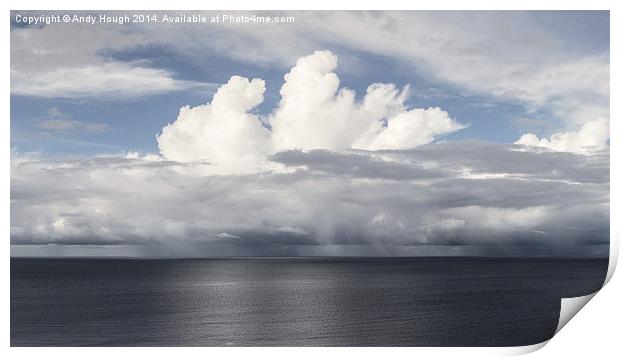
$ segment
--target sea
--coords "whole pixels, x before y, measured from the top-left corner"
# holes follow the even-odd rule
[[[299,258],[150,259],[11,258],[10,285],[10,346],[519,346],[539,343],[552,337],[557,327],[561,298],[590,294],[601,288],[607,272],[608,258],[499,257],[331,258]]]

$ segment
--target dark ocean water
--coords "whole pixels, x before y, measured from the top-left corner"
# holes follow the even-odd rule
[[[550,338],[556,329],[560,307],[560,298],[590,294],[601,287],[607,270],[607,259],[507,258],[355,258],[348,259],[293,258],[289,259],[201,259],[191,260],[71,259],[11,259],[11,307],[10,330],[12,346],[195,346],[259,345],[264,346],[501,346],[534,344]]]

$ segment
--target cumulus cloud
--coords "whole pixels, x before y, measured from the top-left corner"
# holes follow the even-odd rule
[[[218,170],[226,172],[242,172],[253,169],[264,162],[265,155],[270,149],[269,132],[261,123],[257,115],[248,112],[262,102],[265,89],[265,82],[259,79],[250,80],[234,75],[227,83],[218,89],[211,103],[193,108],[187,106],[182,108],[175,122],[164,127],[157,139],[161,154],[168,159],[182,162],[195,161],[206,161],[217,166]]]
[[[289,170],[240,175],[204,175],[205,163],[156,160],[138,156],[64,160],[15,154],[11,162],[11,244],[16,245],[98,245],[158,247],[157,254],[184,255],[242,255],[349,254],[414,255],[433,247],[433,254],[441,254],[466,247],[475,254],[605,254],[609,238],[609,156],[604,154],[580,155],[550,151],[534,152],[513,150],[515,146],[472,142],[450,142],[429,145],[412,150],[364,151],[297,150],[280,153],[270,158]],[[464,168],[481,177],[471,178],[461,175]]]
[[[322,148],[335,150],[348,148],[371,149],[407,149],[431,142],[438,136],[461,130],[464,126],[451,119],[447,113],[438,108],[408,110],[404,103],[408,96],[408,86],[399,91],[393,84],[374,83],[368,87],[365,95],[361,102],[356,102],[354,91],[347,88],[340,88],[340,80],[334,72],[337,65],[337,57],[329,51],[318,51],[311,55],[300,58],[292,69],[284,76],[285,82],[280,91],[282,98],[278,106],[270,118],[275,145],[279,149],[307,149]]]
[[[350,89],[340,87],[340,79],[334,72],[337,65],[337,57],[329,51],[316,51],[311,55],[299,58],[296,64],[284,77],[284,83],[280,90],[281,99],[275,110],[264,118],[270,128],[262,125],[263,119],[259,115],[250,113],[263,101],[265,81],[234,76],[216,92],[211,103],[193,108],[183,107],[175,121],[164,128],[157,138],[162,155],[168,159],[185,162],[203,160],[218,166],[222,172],[247,172],[265,164],[265,158],[269,155],[283,150],[296,149],[319,149],[340,150],[353,148],[374,150],[393,149],[408,149],[432,142],[438,137],[463,129],[465,126],[452,119],[447,113],[439,108],[409,109],[405,104],[408,94],[408,86],[399,91],[394,84],[375,83],[369,86],[362,100],[356,101],[355,92]]]
[[[542,148],[557,151],[570,152],[586,154],[600,150],[604,150],[608,148],[608,142],[610,134],[609,125],[609,120],[604,117],[584,123],[579,130],[575,131],[562,132],[553,134],[550,138],[540,138],[536,135],[531,133],[524,134],[514,143],[526,147]]]

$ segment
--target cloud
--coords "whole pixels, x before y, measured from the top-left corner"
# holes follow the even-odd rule
[[[373,150],[392,149],[409,149],[431,142],[439,137],[465,128],[439,108],[419,109],[408,109],[404,103],[408,95],[408,87],[399,90],[392,84],[375,83],[369,86],[362,100],[356,102],[355,93],[350,89],[340,87],[340,80],[334,72],[337,65],[337,57],[329,51],[316,51],[311,55],[299,58],[296,64],[284,77],[284,83],[280,90],[281,100],[275,109],[265,119],[270,128],[262,125],[262,118],[251,112],[262,102],[265,89],[265,81],[234,76],[216,92],[211,103],[193,108],[185,107],[181,109],[176,121],[166,126],[157,138],[161,154],[168,159],[184,162],[201,160],[210,162],[223,172],[231,173],[253,171],[265,164],[266,157],[281,150],[296,149],[319,149],[339,150],[352,148]]]
[[[458,224],[452,224],[444,225],[444,229],[458,229],[468,225],[482,229],[497,231],[505,231],[526,229],[530,231],[540,224],[543,219],[544,219],[547,207],[544,206],[520,208],[500,208],[494,207],[466,206],[465,207],[451,208],[442,210],[440,214],[449,216],[447,222],[455,222]],[[446,219],[440,220],[443,224]]]
[[[316,51],[312,55],[300,58],[295,65],[284,77],[285,81],[280,91],[282,97],[278,106],[270,117],[274,141],[277,149],[309,149],[322,148],[335,150],[346,148],[373,149],[401,149],[412,148],[433,141],[436,137],[460,130],[465,127],[451,119],[447,113],[438,108],[408,110],[404,103],[408,96],[408,86],[400,91],[392,84],[375,83],[369,86],[361,102],[356,102],[354,91],[347,88],[340,88],[340,80],[334,72],[337,65],[337,57],[329,51]]]
[[[269,132],[261,123],[257,115],[248,112],[262,102],[265,89],[265,82],[259,79],[250,80],[234,75],[227,83],[218,89],[211,103],[193,108],[187,106],[182,108],[175,122],[164,127],[161,133],[156,137],[161,154],[168,159],[182,162],[195,161],[206,161],[214,165],[220,170],[226,172],[241,172],[253,169],[265,161],[265,153],[269,151]]]
[[[11,94],[69,98],[130,97],[191,88],[202,84],[177,79],[175,73],[143,61],[121,61],[111,54],[150,46],[161,47],[201,63],[214,53],[261,66],[277,64],[285,74],[279,101],[270,113],[259,114],[266,87],[264,80],[234,76],[220,88],[209,103],[195,107],[184,106],[175,121],[163,128],[157,138],[160,155],[59,159],[14,153],[11,162],[11,245],[143,247],[155,255],[271,255],[354,254],[407,255],[464,251],[474,254],[607,254],[609,237],[609,48],[591,50],[560,35],[552,20],[544,21],[529,12],[293,12],[298,21],[285,27],[252,25],[216,26],[97,26],[55,25],[11,29]],[[528,133],[512,145],[463,141],[439,143],[437,139],[466,127],[440,108],[411,108],[406,104],[410,88],[375,82],[359,95],[344,86],[335,72],[339,59],[329,50],[303,56],[318,48],[338,49],[342,73],[349,75],[366,68],[350,65],[358,54],[372,54],[452,86],[461,93],[472,93],[525,106],[528,118],[553,117],[563,128],[545,127],[546,139]],[[52,113],[38,125],[48,131],[88,130],[81,122]]]
[[[137,33],[123,31],[118,27],[108,26],[100,24],[83,26],[78,24],[53,24],[40,27],[11,28],[11,93],[17,95],[56,98],[70,98],[109,97],[120,98],[154,94],[187,89],[205,85],[200,83],[175,79],[173,73],[167,70],[148,67],[147,63],[139,61],[121,61],[112,58],[105,53],[125,50],[148,44],[148,39]]]
[[[434,178],[441,177],[443,173],[439,169],[427,168],[419,164],[407,162],[403,163],[394,160],[388,159],[383,155],[360,151],[344,153],[333,152],[324,149],[307,151],[296,150],[280,152],[271,157],[272,161],[297,169],[303,169],[318,173],[342,177],[371,178],[377,178],[389,180],[410,180]]]
[[[225,56],[234,60],[260,66],[290,67],[300,57],[318,48],[330,48],[339,52],[343,64],[352,63],[359,54],[370,54],[388,58],[432,80],[451,85],[460,93],[488,96],[492,99],[524,105],[529,113],[554,117],[561,125],[548,131],[574,131],[592,118],[609,117],[609,48],[605,38],[606,12],[548,13],[521,11],[493,12],[374,11],[291,12],[265,12],[265,15],[295,16],[296,21],[283,27],[260,24],[206,24],[200,27],[189,24],[172,24],[165,26],[153,26],[149,24],[125,24],[121,30],[118,26],[65,24],[11,29],[11,71],[12,93],[23,95],[52,96],[130,96],[186,89],[200,84],[176,79],[173,72],[149,67],[147,62],[125,62],[117,60],[106,54],[151,46],[164,48],[198,64],[204,64],[206,58]],[[366,70],[363,65],[342,67],[348,74]],[[92,83],[72,80],[76,75],[92,79]],[[584,31],[582,27],[595,22],[597,26]]]
[[[62,112],[56,108],[51,108],[48,112],[48,117],[44,119],[36,119],[36,126],[39,128],[49,132],[60,133],[71,133],[80,131],[90,133],[96,133],[104,131],[107,127],[107,125],[103,123],[97,123],[85,122],[72,119],[70,116]]]
[[[11,28],[11,90],[13,94],[52,97],[90,97],[105,96],[124,97],[187,89],[204,84],[176,79],[175,74],[165,69],[149,67],[146,61],[125,62],[113,58],[108,54],[151,46],[165,48],[201,64],[214,53],[240,61],[265,66],[269,65],[290,66],[299,57],[317,48],[338,49],[346,63],[351,63],[360,52],[391,58],[397,63],[407,65],[421,75],[452,85],[464,94],[485,95],[502,101],[515,102],[525,106],[530,113],[552,116],[561,123],[561,127],[547,130],[574,131],[592,118],[609,117],[609,47],[591,45],[604,41],[604,32],[594,32],[583,38],[577,25],[567,26],[566,16],[578,16],[585,25],[595,20],[604,25],[604,12],[582,12],[577,15],[520,11],[504,12],[442,12],[338,11],[334,12],[280,12],[276,14],[296,16],[296,22],[283,27],[258,24],[196,26],[185,24],[172,24],[168,26],[153,26],[146,24],[128,24],[122,28],[104,25],[54,24],[42,27]],[[364,71],[363,66],[346,66],[346,72]]]
[[[595,117],[609,117],[609,62],[608,31],[604,30],[608,12],[546,13],[526,11],[447,12],[429,11],[358,11],[300,12],[290,11],[276,14],[296,16],[296,22],[285,27],[248,24],[241,26],[204,26],[178,25],[173,32],[167,27],[143,26],[139,32],[154,34],[158,41],[197,61],[212,53],[222,54],[234,60],[262,66],[271,65],[289,66],[299,57],[316,48],[338,49],[346,61],[352,62],[361,52],[389,58],[429,78],[450,84],[464,94],[484,95],[502,101],[524,105],[529,112],[551,115],[563,123],[563,128],[573,130]],[[344,69],[349,72],[364,71],[364,66],[349,66]],[[577,22],[570,16],[575,16],[581,20]]]
[[[610,134],[609,127],[609,121],[606,117],[584,123],[580,129],[576,131],[562,132],[553,134],[550,138],[540,138],[536,135],[531,133],[524,134],[514,143],[525,147],[542,148],[557,151],[570,152],[586,154],[592,153],[593,151],[604,150],[608,149],[608,142]]]
[[[451,142],[432,144],[410,150],[364,151],[297,150],[279,153],[272,158],[288,170],[239,175],[204,175],[205,162],[186,163],[148,159],[137,156],[63,160],[14,153],[11,162],[11,244],[16,245],[117,245],[141,246],[171,255],[247,255],[346,254],[413,255],[433,249],[433,254],[452,252],[455,247],[465,247],[475,254],[604,254],[609,240],[609,156],[603,153],[584,155],[548,151],[534,152],[514,150],[516,146],[473,142]],[[465,167],[475,178],[463,175]]]
[[[167,70],[142,67],[126,63],[117,62],[71,68],[57,68],[44,73],[36,73],[12,72],[11,93],[17,95],[62,98],[111,97],[122,97],[154,94],[189,89],[198,85],[195,83],[173,79],[173,74]]]

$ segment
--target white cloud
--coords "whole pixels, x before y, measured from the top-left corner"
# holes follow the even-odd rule
[[[214,165],[222,172],[246,172],[253,169],[265,162],[266,154],[269,150],[269,132],[261,123],[257,115],[248,112],[262,102],[265,89],[265,82],[259,79],[250,80],[234,75],[226,84],[219,88],[211,103],[192,108],[186,106],[181,109],[176,121],[163,128],[157,139],[161,154],[168,159],[182,162],[193,161],[206,161]]]
[[[434,141],[437,136],[448,134],[465,128],[465,126],[453,120],[449,117],[448,113],[436,107],[425,109],[414,109],[401,113],[390,119],[385,127],[381,127],[375,123],[373,130],[361,139],[357,141],[354,147],[358,148],[375,150],[390,149],[404,149],[413,148]]]
[[[167,70],[148,67],[146,62],[134,61],[125,62],[104,56],[107,51],[119,51],[147,44],[149,39],[136,33],[123,31],[118,27],[99,25],[53,24],[41,27],[11,28],[11,93],[15,95],[66,98],[105,97],[123,97],[144,95],[181,90],[204,85],[196,82],[175,79],[174,74]]]
[[[284,77],[285,81],[280,91],[281,99],[277,107],[266,117],[271,129],[262,126],[260,116],[249,112],[263,101],[265,82],[259,79],[250,80],[236,76],[218,90],[211,103],[193,108],[183,107],[176,121],[165,127],[157,138],[162,155],[168,159],[183,162],[201,160],[215,164],[220,172],[234,173],[254,171],[265,164],[266,157],[279,151],[291,149],[322,149],[339,150],[354,148],[378,150],[385,149],[409,149],[431,142],[440,136],[454,132],[465,127],[439,108],[419,109],[408,109],[404,104],[408,94],[407,87],[400,91],[392,84],[375,83],[369,86],[363,99],[357,102],[353,90],[340,87],[340,80],[334,72],[337,65],[337,57],[329,51],[317,51],[313,54],[300,58],[297,63]]]
[[[361,102],[355,101],[355,92],[347,88],[340,88],[340,80],[334,72],[337,65],[337,57],[329,51],[318,51],[311,55],[300,58],[292,69],[284,76],[285,82],[280,91],[282,97],[278,106],[270,118],[275,146],[278,150],[289,149],[311,149],[322,148],[335,150],[351,148],[368,149],[407,149],[431,142],[437,137],[462,129],[464,126],[451,119],[447,113],[438,108],[408,110],[404,103],[408,95],[408,87],[400,91],[392,84],[375,83],[369,86]]]
[[[532,147],[548,149],[556,151],[569,152],[588,154],[600,150],[604,150],[608,148],[608,142],[610,133],[609,128],[609,120],[604,117],[584,123],[578,131],[561,132],[553,134],[550,138],[539,138],[537,135],[530,133],[525,134],[514,143],[526,147]]]
[[[464,206],[466,207],[451,208],[441,211],[440,215],[445,215],[451,218],[440,220],[442,227],[448,229],[460,229],[464,227],[497,232],[497,231],[530,230],[539,225],[546,215],[546,207],[542,206],[519,208],[502,208],[494,207]]]
[[[223,238],[227,238],[236,239],[240,238],[239,236],[225,232],[223,232],[218,234],[217,233],[217,237]]]
[[[120,97],[153,94],[186,89],[196,87],[196,83],[176,80],[169,71],[138,66],[129,63],[114,62],[76,67],[62,67],[39,73],[12,71],[11,93],[17,95],[48,97],[76,98],[95,97]]]

